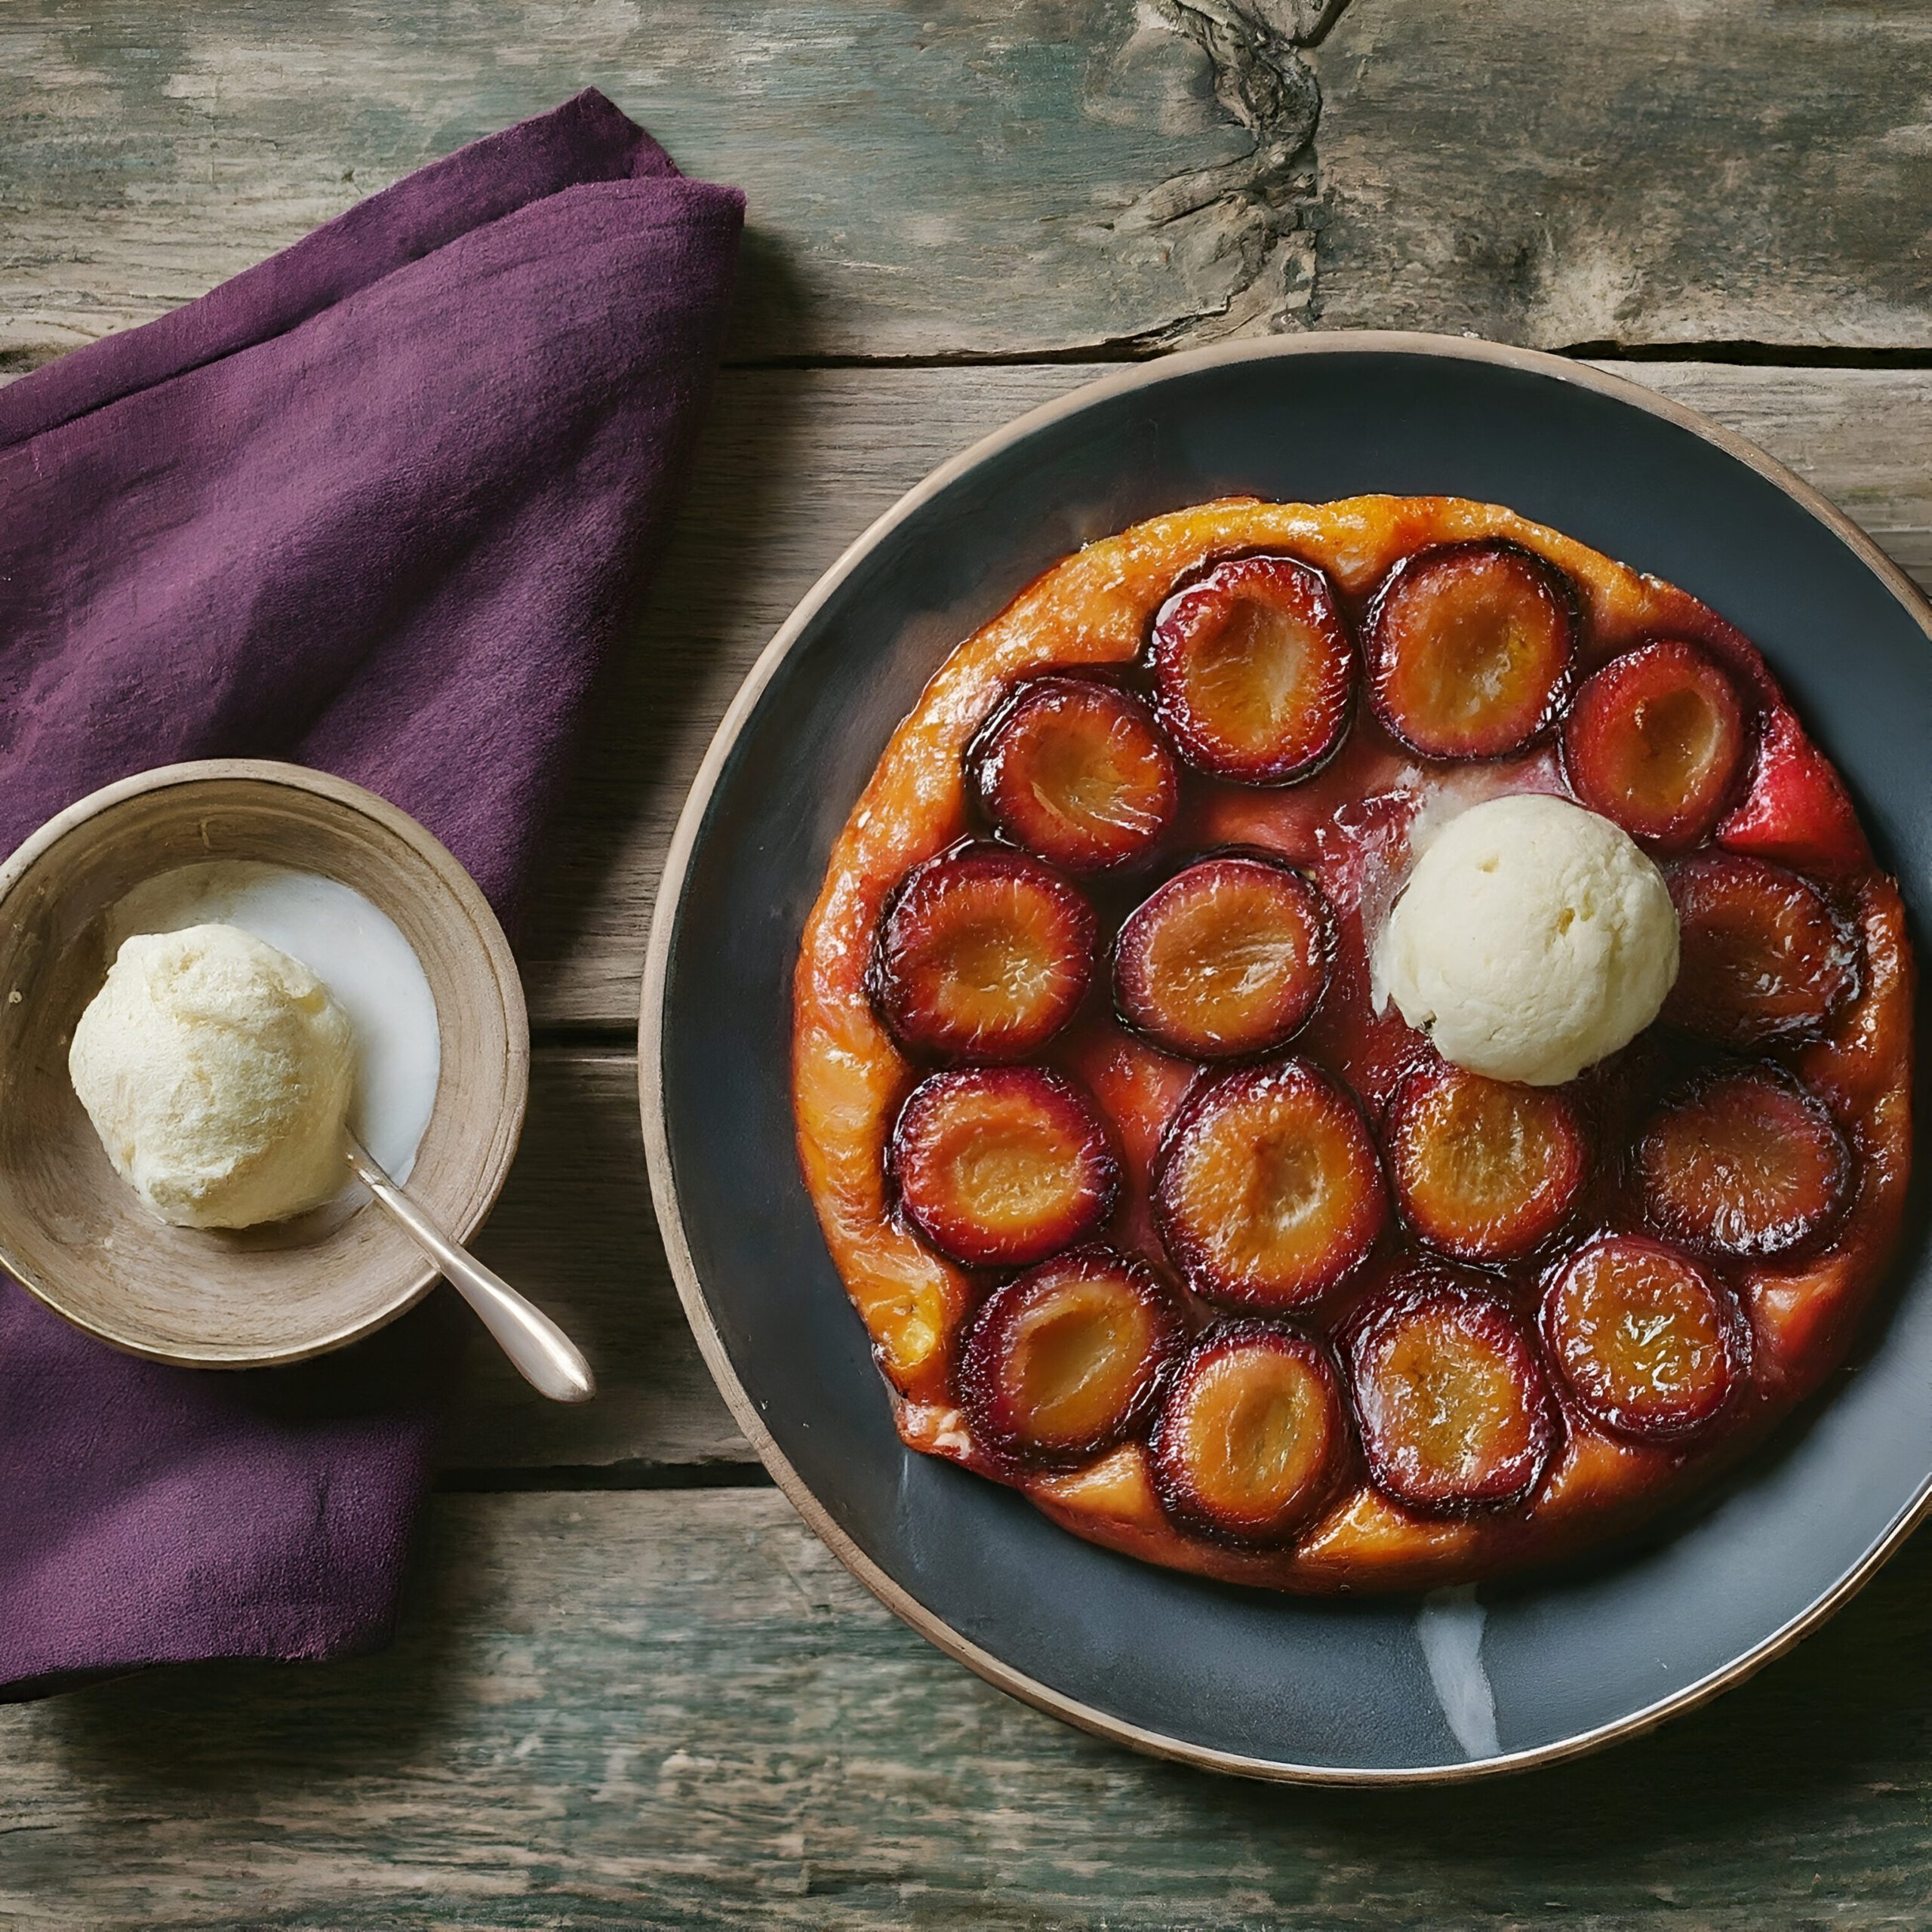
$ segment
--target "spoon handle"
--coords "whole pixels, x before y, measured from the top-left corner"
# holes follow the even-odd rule
[[[349,1165],[383,1209],[438,1264],[445,1276],[475,1310],[518,1372],[542,1395],[564,1404],[586,1402],[595,1394],[595,1377],[584,1356],[558,1324],[446,1235],[414,1198],[395,1182],[352,1136],[346,1145]]]

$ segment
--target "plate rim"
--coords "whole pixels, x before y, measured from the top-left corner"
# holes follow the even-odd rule
[[[866,528],[811,585],[753,662],[715,732],[679,814],[655,894],[641,998],[637,1071],[643,1135],[654,1210],[686,1319],[718,1390],[768,1474],[805,1524],[878,1601],[941,1651],[1017,1700],[1082,1730],[1147,1755],[1257,1781],[1357,1788],[1460,1784],[1569,1761],[1651,1731],[1668,1720],[1700,1709],[1785,1654],[1844,1607],[1932,1512],[1932,1470],[1866,1553],[1810,1604],[1727,1664],[1638,1710],[1561,1740],[1456,1764],[1367,1767],[1303,1764],[1222,1750],[1137,1724],[1069,1697],[1011,1666],[959,1632],[884,1571],[832,1518],[777,1444],[738,1376],[698,1277],[677,1199],[664,1105],[663,1059],[664,1004],[673,943],[699,832],[736,742],[780,665],[831,597],[877,545],[942,491],[1001,450],[1094,404],[1202,370],[1280,358],[1342,353],[1422,355],[1530,371],[1629,403],[1714,445],[1777,488],[1838,537],[1879,580],[1932,643],[1932,602],[1864,530],[1804,480],[1748,439],[1698,411],[1625,377],[1549,352],[1474,337],[1410,331],[1360,330],[1254,338],[1168,354],[1094,380],[1023,412],[935,468]]]

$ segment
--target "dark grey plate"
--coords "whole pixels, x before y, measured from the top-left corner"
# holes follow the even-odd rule
[[[898,1614],[994,1683],[1072,1721],[1142,1748],[1260,1777],[1350,1782],[1444,1780],[1553,1760],[1640,1730],[1738,1681],[1824,1620],[1890,1555],[1927,1506],[1932,1462],[1932,1269],[1916,1234],[1857,1371],[1696,1512],[1615,1559],[1444,1601],[1298,1599],[1214,1585],[1115,1556],[1056,1529],[1010,1492],[901,1447],[862,1330],[826,1255],[795,1163],[789,1094],[789,974],[832,843],[892,730],[950,650],[1040,571],[1082,543],[1156,512],[1230,493],[1315,501],[1364,492],[1447,493],[1498,501],[1693,591],[1755,638],[1857,792],[1867,824],[1912,906],[1932,906],[1932,624],[1908,582],[1855,528],[1758,451],[1647,390],[1555,358],[1447,337],[1358,334],[1247,344],[1137,368],[1031,414],[942,469],[874,527],[817,586],[771,643],[723,724],[683,815],[658,900],[641,1027],[642,1101],[655,1201],[688,1316],[725,1397],[779,1483],[833,1550]]]

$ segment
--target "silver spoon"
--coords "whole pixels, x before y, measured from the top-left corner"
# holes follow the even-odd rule
[[[554,1321],[446,1235],[417,1201],[393,1180],[352,1134],[347,1137],[346,1158],[352,1170],[380,1206],[441,1268],[445,1276],[475,1310],[521,1375],[541,1394],[558,1402],[576,1404],[589,1400],[595,1392],[594,1376],[583,1353]]]

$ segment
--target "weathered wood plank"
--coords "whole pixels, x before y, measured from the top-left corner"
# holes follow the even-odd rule
[[[853,0],[729,9],[683,0],[561,9],[495,0],[458,9],[257,0],[159,11],[134,0],[42,1],[0,23],[0,98],[8,125],[7,239],[0,248],[0,349],[29,361],[152,315],[208,287],[422,162],[595,84],[653,130],[691,171],[746,186],[755,210],[737,347],[745,355],[1000,350],[1186,334],[1306,280],[1306,244],[1293,214],[1312,184],[1304,150],[1316,92],[1294,47],[1294,16],[1321,11],[1308,0],[1268,8],[1283,24],[1215,29],[1186,8],[1136,8],[1129,0],[968,0],[923,10]]]
[[[1354,0],[1313,59],[1326,100],[1315,144],[1323,177],[1315,309],[1322,325],[1448,328],[1552,346],[1721,340],[1866,347],[1921,342],[1932,257],[1922,214],[1932,186],[1932,19],[1921,6],[1765,5],[1745,0]]]
[[[595,84],[659,134],[691,170],[747,187],[753,220],[734,353],[747,357],[1140,351],[1249,330],[1404,320],[1555,343],[1737,339],[1924,346],[1932,337],[1932,257],[1920,214],[1932,189],[1932,26],[1915,0],[1771,8],[1742,0],[1664,7],[1647,0],[952,0],[923,8],[863,0],[720,9],[695,0],[605,0],[596,7],[249,0],[162,9],[134,0],[17,0],[0,19],[0,353],[20,368],[186,300],[423,162]]]
[[[1932,1546],[1921,1538],[1833,1626],[1755,1683],[1649,1740],[1510,1784],[1395,1795],[1283,1792],[1217,1780],[1118,1752],[1009,1702],[938,1655],[871,1603],[771,1491],[445,1498],[438,1504],[420,1597],[390,1654],[324,1669],[198,1667],[0,1712],[0,1918],[23,1932],[226,1926],[298,1928],[491,1927],[1049,1928],[1532,1927],[1764,1932],[1767,1927],[1898,1927],[1932,1918],[1932,1789],[1922,1713],[1932,1694]]]
[[[549,1402],[531,1391],[485,1337],[473,1341],[444,1456],[446,1466],[465,1481],[483,1470],[623,1463],[677,1467],[754,1460],[718,1395],[684,1319],[653,1217],[639,1125],[635,1058],[628,1054],[552,1050],[535,1056],[528,1126],[506,1189],[477,1247],[488,1263],[550,1310],[584,1349],[599,1379],[597,1399],[579,1408]]]
[[[669,834],[716,722],[757,653],[816,577],[868,523],[938,462],[1017,414],[1101,372],[1093,366],[1023,368],[726,372],[706,432],[690,494],[641,624],[616,666],[559,823],[555,853],[521,949],[537,1024],[629,1028],[633,1023],[650,909]],[[1932,586],[1932,373],[1641,363],[1623,367],[1660,390],[1703,409],[1768,448],[1844,506]]]

